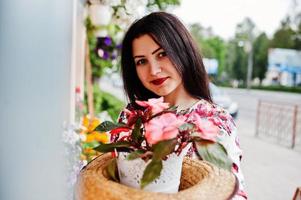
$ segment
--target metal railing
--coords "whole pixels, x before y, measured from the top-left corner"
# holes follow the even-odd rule
[[[256,125],[256,131],[255,135],[258,136],[266,136],[266,137],[276,141],[281,144],[295,149],[296,143],[301,144],[301,115],[300,110],[298,105],[285,103],[268,101],[264,100],[259,100],[257,108]]]

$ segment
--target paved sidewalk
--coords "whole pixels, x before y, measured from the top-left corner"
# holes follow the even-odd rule
[[[238,121],[238,130],[243,151],[244,151],[242,164],[242,168],[245,178],[247,187],[246,190],[250,199],[263,200],[281,200],[292,199],[295,190],[297,186],[301,186],[301,153],[285,147],[254,137],[249,131],[253,129],[247,129],[246,126]]]
[[[246,189],[250,200],[283,200],[292,199],[294,193],[297,187],[301,185],[301,151],[297,148],[293,150],[287,147],[278,144],[266,138],[258,137],[260,138],[255,137],[255,125],[257,102],[258,99],[282,100],[297,104],[300,104],[301,94],[295,94],[276,92],[252,91],[227,89],[227,91],[233,99],[237,101],[240,109],[237,122],[238,130],[242,148],[244,153],[242,163],[242,168],[246,182]],[[300,137],[301,133],[296,133]]]
[[[246,190],[250,200],[283,200],[292,199],[295,189],[299,186],[301,186],[301,152],[284,147],[262,139],[254,137],[255,130],[255,107],[256,99],[252,99],[252,97],[244,93],[235,95],[241,97],[239,104],[242,105],[247,103],[246,107],[240,107],[240,111],[237,122],[239,136],[244,155],[242,162],[242,168],[246,182]],[[102,81],[100,84],[101,88],[106,91],[111,93],[122,100],[125,100],[124,94],[121,89],[109,85],[107,81]],[[254,108],[250,109],[251,105]]]

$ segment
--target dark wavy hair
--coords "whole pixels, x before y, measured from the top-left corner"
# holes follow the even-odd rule
[[[202,98],[210,102],[212,102],[209,90],[209,80],[203,63],[202,58],[196,45],[188,31],[178,18],[171,14],[163,12],[154,12],[140,19],[132,24],[126,33],[122,43],[121,62],[121,69],[124,85],[124,89],[131,103],[138,99],[141,100],[146,100],[150,98],[157,98],[157,95],[145,88],[138,77],[132,52],[132,44],[134,39],[146,34],[152,37],[157,44],[164,49],[182,79],[183,85],[187,92],[194,97],[198,98]]]

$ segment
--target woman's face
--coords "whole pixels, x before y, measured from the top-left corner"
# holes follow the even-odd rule
[[[149,35],[145,34],[133,40],[133,55],[138,76],[145,88],[160,96],[169,96],[177,93],[177,90],[182,90],[182,80],[180,76],[175,67],[169,58],[164,49],[161,48]]]

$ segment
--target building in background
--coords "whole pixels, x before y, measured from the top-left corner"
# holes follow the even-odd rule
[[[203,58],[203,62],[206,70],[208,74],[208,75],[215,76],[217,75],[218,71],[218,60],[216,59]]]
[[[301,51],[294,50],[292,49],[287,49],[275,48],[273,49],[269,49],[268,56],[268,70],[266,74],[266,78],[263,83],[265,85],[273,85],[294,86],[301,85]]]

